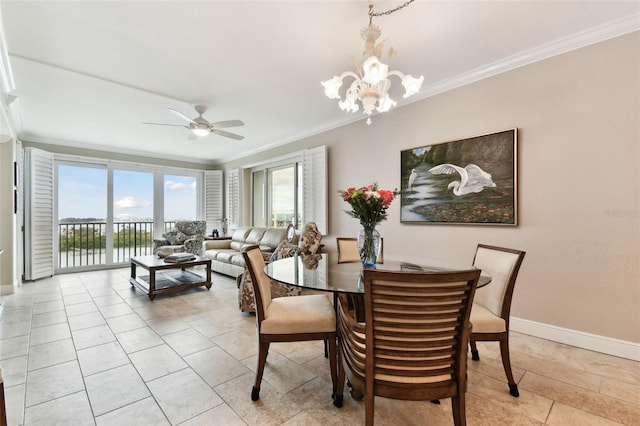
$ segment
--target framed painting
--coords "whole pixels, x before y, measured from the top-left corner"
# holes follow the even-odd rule
[[[481,224],[517,226],[517,128],[496,133],[408,149],[401,152],[401,223],[465,224]]]

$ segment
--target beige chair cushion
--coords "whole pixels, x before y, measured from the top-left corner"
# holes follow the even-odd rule
[[[491,333],[506,332],[506,324],[504,319],[495,315],[485,307],[477,303],[473,303],[469,321],[473,324],[472,333]]]
[[[308,296],[288,297],[272,299],[267,309],[266,318],[262,321],[260,333],[265,334],[281,334],[304,333],[329,332],[335,331],[336,327],[335,311],[331,303],[325,295],[309,295]]]

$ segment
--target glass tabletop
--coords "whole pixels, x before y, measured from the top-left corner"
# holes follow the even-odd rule
[[[360,262],[337,263],[337,253],[322,253],[324,254],[310,255],[306,256],[297,254],[291,257],[273,261],[265,266],[265,273],[270,278],[283,283],[305,288],[336,293],[364,293],[364,288],[362,280],[362,266]],[[436,265],[422,265],[414,263],[385,259],[385,263],[377,265],[376,270],[391,271],[419,272],[430,271],[449,271],[460,270]],[[479,288],[490,283],[491,277],[483,271],[477,286]]]

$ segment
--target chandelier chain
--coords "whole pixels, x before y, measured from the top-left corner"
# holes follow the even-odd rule
[[[389,15],[397,11],[406,7],[410,4],[416,0],[409,0],[404,3],[400,5],[395,8],[382,12],[374,12],[373,9],[373,4],[369,4],[369,15],[370,19],[369,23],[371,26],[373,17],[377,17],[385,15]]]

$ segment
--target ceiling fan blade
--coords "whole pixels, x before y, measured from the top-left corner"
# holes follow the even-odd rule
[[[163,123],[159,123],[143,122],[142,124],[154,125],[171,126],[181,127],[189,129],[189,126],[173,124]]]
[[[178,116],[191,123],[197,124],[194,120],[190,118],[181,112],[177,110],[170,108],[167,109],[172,112]]]
[[[210,123],[210,125],[216,128],[226,128],[233,127],[244,126],[244,122],[240,120],[227,120],[229,121],[224,121],[212,123]]]
[[[211,132],[226,137],[238,140],[240,140],[244,139],[244,136],[243,136],[229,132],[219,130],[215,129],[211,129]]]

